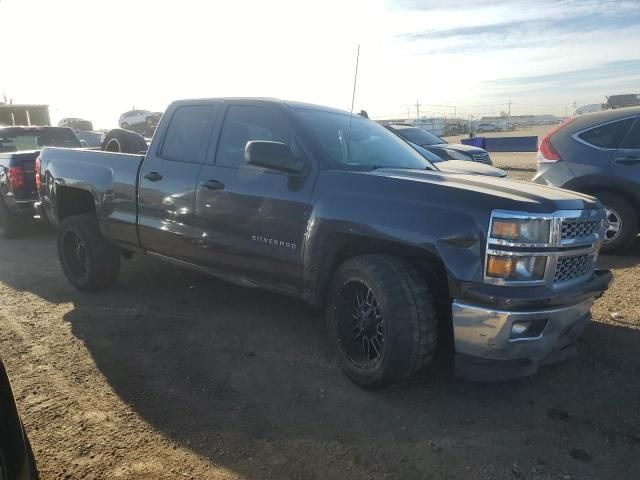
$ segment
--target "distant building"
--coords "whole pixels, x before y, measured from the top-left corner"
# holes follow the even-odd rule
[[[49,126],[50,122],[49,109],[48,105],[7,104],[5,103],[0,103],[0,126],[17,126],[15,125],[26,126],[34,125],[43,126]]]

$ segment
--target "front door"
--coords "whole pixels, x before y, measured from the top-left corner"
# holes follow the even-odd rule
[[[146,250],[187,261],[194,259],[194,243],[199,234],[194,215],[197,182],[207,151],[213,128],[217,106],[213,103],[199,104],[186,103],[178,106],[171,112],[167,127],[161,132],[156,132],[160,137],[158,145],[148,152],[140,172],[139,209],[139,236],[142,245]]]
[[[275,106],[260,106],[238,103],[227,107],[214,161],[203,167],[198,185],[196,207],[196,212],[204,232],[200,240],[202,262],[220,272],[238,276],[247,281],[295,292],[301,282],[304,238],[311,211],[310,199],[317,172],[317,167],[309,152],[303,148],[293,126]],[[246,164],[244,154],[246,143],[253,140],[265,140],[283,142],[291,146],[295,155],[305,158],[308,168],[305,175],[291,175]]]

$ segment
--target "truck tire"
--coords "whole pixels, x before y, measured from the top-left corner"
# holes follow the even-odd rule
[[[112,129],[106,136],[101,146],[101,150],[106,151],[123,153],[136,154],[142,153],[146,151],[148,147],[146,142],[143,136],[137,133],[128,130],[120,129]]]
[[[24,226],[22,222],[23,218],[11,212],[2,200],[0,200],[0,237],[7,239],[15,238],[21,234]]]
[[[348,260],[339,267],[332,280],[328,294],[326,318],[331,338],[337,350],[338,361],[346,375],[357,384],[365,388],[375,388],[406,380],[429,365],[435,354],[437,343],[437,316],[430,289],[426,282],[411,265],[401,259],[383,255],[365,255]]]
[[[622,198],[614,194],[603,192],[595,195],[605,208],[609,225],[606,230],[604,242],[600,250],[604,253],[610,253],[620,251],[629,247],[635,240],[638,234],[638,216],[632,205]]]
[[[58,231],[57,246],[59,259],[66,277],[70,283],[80,290],[90,292],[106,289],[116,282],[120,268],[120,253],[118,248],[101,234],[95,215],[88,214],[69,217],[63,220]]]
[[[32,446],[26,433],[22,425],[23,437],[25,441],[26,452],[27,456],[27,465],[29,477],[26,477],[30,480],[39,480],[39,474]]]

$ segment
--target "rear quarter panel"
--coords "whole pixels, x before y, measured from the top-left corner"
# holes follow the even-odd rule
[[[115,242],[131,245],[138,245],[137,228],[137,179],[139,168],[144,157],[140,155],[55,148],[44,148],[41,155],[42,186],[40,192],[43,209],[48,220],[55,225],[59,224],[60,218],[58,210],[57,193],[64,188],[75,188],[89,192],[93,198],[102,233]]]

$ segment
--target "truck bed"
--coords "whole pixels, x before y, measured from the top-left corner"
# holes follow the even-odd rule
[[[100,212],[103,232],[114,240],[135,246],[139,245],[137,233],[137,195],[138,173],[145,155],[107,152],[81,149],[51,148],[46,146],[41,153],[41,172],[46,173],[47,179],[42,179],[43,183],[48,182],[41,191],[42,208],[47,219],[54,224],[58,223],[54,210],[56,206],[55,191],[61,188],[73,188],[91,192],[96,200],[96,211]]]

